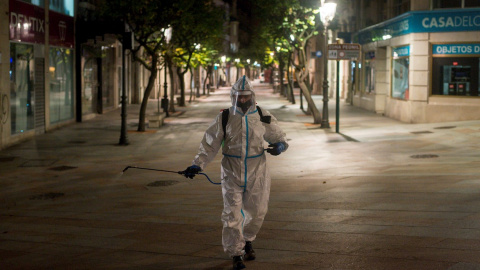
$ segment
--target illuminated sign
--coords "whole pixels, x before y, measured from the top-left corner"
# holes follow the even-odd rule
[[[432,54],[435,55],[461,55],[480,54],[480,44],[435,44],[437,45],[432,45]]]
[[[386,36],[390,37],[394,37],[412,33],[446,32],[463,31],[479,31],[480,27],[480,9],[476,8],[468,9],[455,9],[453,13],[452,10],[414,11],[405,13],[397,17],[369,27],[360,31],[355,35],[354,40],[362,44],[380,40],[384,40]]]
[[[9,25],[9,36],[10,40],[34,43],[45,44],[45,14],[44,9],[34,5],[19,1],[14,0],[10,0]]]
[[[47,25],[45,19],[45,10],[41,7],[20,1],[16,0],[10,0],[9,7],[10,7],[9,16],[9,36],[10,40],[21,42],[35,43],[40,44],[45,44],[45,32],[47,26],[49,28],[49,44],[54,46],[69,47],[74,47],[74,18],[54,11],[49,11],[49,24]]]
[[[394,48],[392,51],[392,55],[394,59],[396,59],[400,57],[405,57],[410,55],[410,46],[406,46],[402,47]]]

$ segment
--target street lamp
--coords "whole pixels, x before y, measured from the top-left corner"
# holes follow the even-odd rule
[[[133,33],[125,22],[125,30],[123,34],[122,43],[122,96],[121,102],[122,106],[121,111],[121,133],[119,143],[119,145],[128,145],[129,143],[127,136],[127,98],[126,79],[125,50],[131,50],[133,47],[134,38]]]
[[[328,49],[328,25],[333,19],[335,15],[336,9],[337,4],[329,2],[330,3],[324,3],[324,0],[321,0],[320,14],[320,18],[324,26],[325,34],[324,33],[325,40],[325,44],[323,57],[324,63],[324,69],[323,92],[323,110],[321,124],[320,128],[330,128],[328,117],[328,57],[327,53]]]
[[[165,57],[164,64],[164,98],[162,99],[162,103],[164,111],[165,113],[166,111],[166,117],[168,117],[169,116],[168,109],[169,104],[167,103],[169,102],[168,97],[167,91],[168,87],[167,80],[167,64],[166,59]],[[166,28],[164,33],[165,37],[166,43],[168,45],[169,40],[170,41],[172,34],[172,29],[170,26],[167,30]],[[166,51],[165,55],[167,53]]]

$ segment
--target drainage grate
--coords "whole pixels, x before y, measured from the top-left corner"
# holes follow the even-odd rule
[[[86,142],[87,141],[77,140],[71,140],[73,141],[69,141],[68,143],[75,144],[85,144]]]
[[[452,129],[457,127],[455,126],[444,126],[440,127],[436,127],[433,129]]]
[[[10,162],[14,160],[16,158],[12,157],[0,157],[0,162]]]
[[[58,161],[59,160],[45,159],[41,159],[37,160],[29,160],[23,163],[20,167],[45,167],[53,165],[54,163]]]
[[[168,180],[164,181],[157,181],[147,184],[147,186],[154,187],[169,186],[179,183],[178,181]]]
[[[59,167],[55,167],[49,168],[49,170],[60,171],[64,171],[74,169],[78,167],[68,166],[57,166]]]
[[[46,193],[38,195],[31,196],[30,199],[31,200],[53,200],[57,198],[61,197],[65,195],[64,193],[52,192],[48,193]]]
[[[436,158],[440,156],[433,154],[422,154],[420,155],[415,155],[409,156],[412,158],[419,159],[432,158]]]
[[[434,132],[428,131],[417,131],[415,132],[410,132],[413,134],[427,134],[432,133]]]

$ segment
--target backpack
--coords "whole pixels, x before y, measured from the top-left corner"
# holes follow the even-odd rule
[[[229,109],[227,108],[222,111],[222,126],[224,134],[224,138],[225,140],[226,132],[226,126],[228,122],[229,114]],[[258,112],[260,116],[260,121],[264,123],[270,124],[271,122],[271,116],[263,116],[263,114],[259,106],[256,106]]]

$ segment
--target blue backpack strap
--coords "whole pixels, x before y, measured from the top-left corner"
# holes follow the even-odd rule
[[[222,111],[222,124],[224,135],[224,139],[225,141],[226,133],[226,126],[228,122],[229,114],[229,109],[227,108]]]

